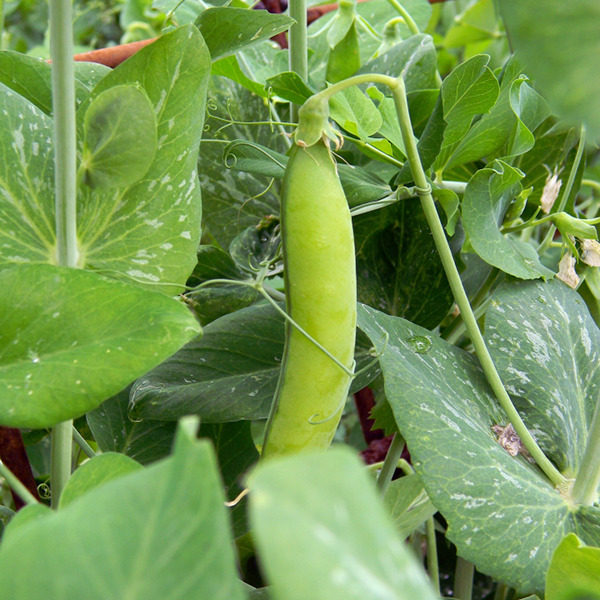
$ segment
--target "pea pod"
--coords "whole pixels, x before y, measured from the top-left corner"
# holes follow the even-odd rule
[[[283,184],[281,215],[287,313],[296,323],[344,366],[345,370],[305,335],[288,322],[282,368],[274,402],[267,426],[263,448],[263,457],[300,451],[305,448],[325,448],[330,445],[338,425],[351,379],[349,372],[353,366],[356,319],[356,286],[355,255],[351,218],[348,205],[338,177],[336,164],[323,140],[309,147],[295,145],[291,152]]]

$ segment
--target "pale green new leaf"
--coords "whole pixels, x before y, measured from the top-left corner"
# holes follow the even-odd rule
[[[395,600],[433,600],[435,596],[421,567],[400,540],[382,506],[372,481],[356,456],[347,448],[335,448],[326,452],[309,452],[268,461],[260,465],[250,478],[250,516],[261,561],[267,578],[272,585],[271,595],[274,600]]]
[[[568,534],[557,548],[553,556],[547,576],[546,600],[600,600],[600,548],[587,546],[574,534]]]
[[[243,600],[245,596],[237,576],[229,524],[215,459],[210,444],[193,439],[187,432],[179,431],[174,457],[156,465],[103,484],[57,512],[50,512],[15,529],[8,527],[0,551],[0,587],[4,596],[13,600],[28,600],[38,597],[41,589],[47,598],[66,600],[105,600],[109,599],[150,600],[188,600],[192,598],[209,598],[213,600]]]
[[[64,508],[78,498],[103,484],[143,468],[138,462],[122,454],[111,452],[97,455],[79,466],[68,481],[60,497],[59,508]]]
[[[86,110],[84,121],[84,131],[81,169],[84,173],[85,182],[92,187],[115,188],[132,185],[145,175],[154,157],[157,146],[157,134],[155,114],[149,99],[143,90],[133,85],[119,85],[111,88],[96,96]]]

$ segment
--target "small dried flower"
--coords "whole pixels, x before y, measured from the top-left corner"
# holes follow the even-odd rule
[[[600,243],[594,240],[590,239],[582,239],[580,242],[583,251],[581,256],[581,260],[585,263],[591,266],[596,267],[600,267]]]
[[[580,280],[575,270],[576,258],[569,253],[564,254],[559,263],[559,271],[556,276],[570,287],[574,289],[578,286]]]
[[[512,456],[515,457],[520,454],[530,462],[535,462],[522,442],[520,438],[514,429],[513,425],[510,422],[507,426],[495,425],[491,426],[492,431],[496,434],[498,443]]]
[[[541,206],[542,210],[545,214],[549,214],[558,196],[562,184],[562,180],[558,179],[559,174],[555,172],[548,175],[543,190],[541,200]]]

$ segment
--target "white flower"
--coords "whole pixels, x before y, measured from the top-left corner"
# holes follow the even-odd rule
[[[581,256],[581,260],[585,263],[591,266],[596,267],[600,267],[600,243],[594,240],[590,239],[582,239],[580,242],[583,251]]]
[[[558,196],[562,183],[562,182],[558,177],[558,173],[552,173],[554,174],[549,174],[546,180],[542,194],[541,201],[541,206],[542,210],[545,214],[549,214]]]
[[[575,270],[576,259],[569,253],[564,254],[559,263],[559,271],[556,276],[557,278],[561,280],[569,286],[574,289],[578,286],[580,280]]]

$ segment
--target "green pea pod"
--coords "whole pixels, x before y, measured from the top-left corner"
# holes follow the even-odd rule
[[[338,177],[336,164],[323,140],[309,147],[295,145],[291,152],[283,184],[281,216],[287,311],[290,318],[351,372],[353,366],[356,319],[356,280],[353,232],[349,208]],[[266,457],[299,451],[305,448],[326,448],[330,445],[340,420],[351,379],[350,375],[299,330],[288,323],[282,368],[275,398],[267,426],[262,455]]]

